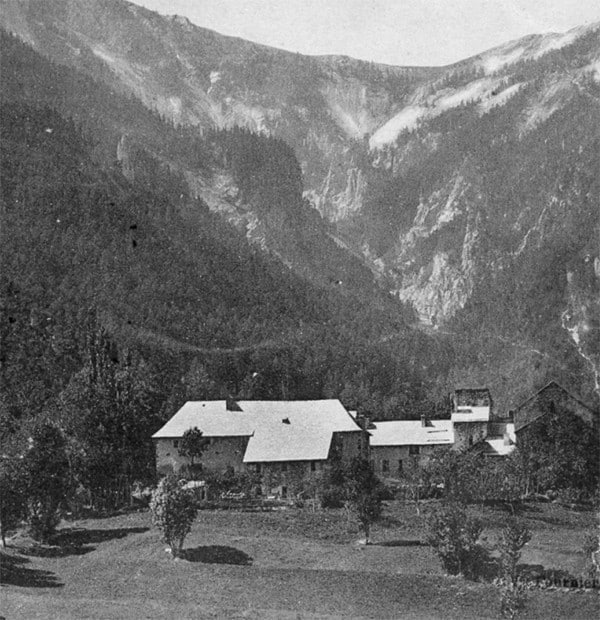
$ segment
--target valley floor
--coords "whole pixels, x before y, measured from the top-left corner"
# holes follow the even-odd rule
[[[494,585],[445,576],[433,551],[421,542],[424,530],[413,506],[391,503],[386,518],[373,532],[373,546],[357,545],[358,534],[341,511],[315,512],[297,509],[268,513],[249,513],[233,511],[201,511],[191,534],[186,540],[186,559],[172,560],[146,512],[64,523],[55,547],[34,547],[28,539],[16,536],[2,554],[3,585],[0,591],[0,614],[8,619],[157,618],[448,618],[498,618],[500,592]],[[531,505],[526,518],[534,536],[523,554],[522,563],[578,575],[585,563],[581,550],[584,531],[593,524],[593,514],[569,511],[557,505]],[[531,590],[522,618],[593,618],[600,612],[598,592]],[[503,513],[490,509],[480,509],[491,545]]]

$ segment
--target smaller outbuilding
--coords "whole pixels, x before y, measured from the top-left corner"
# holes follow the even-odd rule
[[[590,407],[574,396],[556,382],[553,380],[511,412],[514,423],[517,439],[531,425],[550,413],[558,413],[562,416],[575,416],[591,427],[598,422],[598,414]]]
[[[422,416],[421,420],[409,420],[374,422],[367,428],[370,435],[370,457],[376,473],[384,477],[398,477],[409,468],[431,456],[441,446],[451,446],[454,442],[453,424],[451,420],[431,420]]]
[[[488,424],[494,420],[493,403],[490,392],[488,388],[461,388],[454,391],[452,399],[451,423],[453,423],[455,439],[454,448],[458,450],[466,450],[485,440],[488,434]]]
[[[483,441],[475,446],[475,449],[479,449],[482,454],[487,457],[505,457],[510,455],[516,448],[516,437],[514,427],[514,423],[510,422],[491,422],[488,426],[488,435]]]

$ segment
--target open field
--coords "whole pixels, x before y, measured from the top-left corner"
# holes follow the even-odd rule
[[[28,539],[16,536],[2,556],[3,580],[0,614],[11,620],[18,618],[273,618],[498,618],[499,592],[493,585],[445,576],[433,551],[421,542],[423,527],[413,507],[392,503],[387,512],[388,517],[373,530],[373,545],[365,547],[355,543],[359,536],[340,511],[314,512],[295,509],[269,513],[249,513],[233,511],[201,511],[190,536],[186,540],[187,559],[172,560],[146,512],[64,523],[54,547],[34,547]],[[522,563],[579,575],[585,562],[580,550],[584,532],[593,522],[593,514],[570,511],[555,505],[532,505],[525,515],[534,535],[523,555]],[[533,590],[522,618],[594,618],[600,610],[598,593]],[[492,542],[503,513],[488,508],[479,510],[487,525],[485,534]]]

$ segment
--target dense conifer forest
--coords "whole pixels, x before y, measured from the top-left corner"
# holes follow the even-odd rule
[[[322,287],[303,278],[270,254],[250,246],[244,235],[213,214],[201,200],[193,198],[180,172],[135,141],[136,131],[160,138],[164,151],[182,144],[179,157],[195,158],[199,167],[224,166],[231,170],[247,200],[259,202],[267,209],[277,203],[302,210],[301,177],[292,151],[280,141],[242,131],[212,133],[203,137],[166,123],[131,99],[105,92],[91,80],[45,60],[10,36],[3,35],[1,125],[2,129],[1,358],[3,451],[18,453],[32,428],[42,420],[58,422],[68,438],[74,454],[86,462],[80,469],[83,483],[118,475],[143,477],[151,474],[153,458],[150,436],[185,400],[223,397],[300,398],[340,397],[346,405],[386,416],[418,416],[421,410],[442,406],[444,390],[440,382],[453,349],[411,327],[412,312],[383,294],[371,301],[333,285]],[[119,118],[132,130],[128,169],[115,158]],[[75,83],[85,102],[70,99]]]

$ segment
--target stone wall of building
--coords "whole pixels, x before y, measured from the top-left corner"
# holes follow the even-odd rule
[[[205,468],[217,471],[223,471],[231,467],[237,472],[245,471],[243,459],[249,437],[217,437],[209,439],[210,443],[206,445],[202,456],[199,460]],[[184,465],[189,464],[189,460],[179,454],[179,447],[180,439],[172,439],[162,438],[156,440],[156,452],[157,472],[161,474],[178,473]]]
[[[383,477],[398,477],[401,473],[413,468],[418,464],[422,464],[437,451],[449,447],[446,445],[442,444],[438,445],[404,446],[381,446],[371,447],[370,452],[370,459],[377,475]]]
[[[517,432],[545,414],[555,412],[566,415],[575,415],[588,424],[592,425],[595,418],[597,419],[592,410],[584,404],[579,401],[557,384],[553,382],[544,388],[532,398],[521,405],[513,412],[515,427]]]
[[[456,450],[464,451],[486,438],[488,433],[488,422],[459,422],[453,424],[455,441],[453,447]]]

